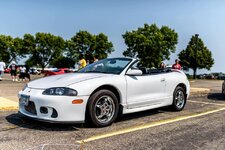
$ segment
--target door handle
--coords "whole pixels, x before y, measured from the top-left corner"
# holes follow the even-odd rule
[[[165,78],[163,78],[159,81],[164,82],[165,80]]]

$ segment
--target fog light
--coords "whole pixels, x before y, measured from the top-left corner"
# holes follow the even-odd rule
[[[46,114],[48,113],[48,109],[45,107],[41,107],[40,110],[41,113]]]

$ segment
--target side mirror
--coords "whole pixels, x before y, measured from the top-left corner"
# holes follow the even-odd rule
[[[137,69],[129,69],[126,74],[126,75],[135,76],[139,76],[143,74],[141,70]]]

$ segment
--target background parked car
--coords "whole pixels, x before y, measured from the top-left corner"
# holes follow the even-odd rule
[[[222,85],[222,92],[225,96],[225,79]]]
[[[225,80],[225,73],[224,75],[223,73],[219,75],[218,78],[220,80]]]
[[[197,74],[197,79],[206,79],[207,74],[199,74],[198,76]]]
[[[30,74],[34,74],[35,75],[36,74],[40,75],[41,73],[42,72],[36,69],[38,68],[30,68],[29,72]]]
[[[58,75],[61,74],[73,72],[74,71],[72,71],[68,68],[60,68],[58,69],[57,69],[45,71],[45,75],[44,76]]]
[[[9,68],[5,68],[4,73],[10,73],[11,69]]]
[[[216,79],[216,77],[212,74],[207,74],[205,77],[205,79]]]

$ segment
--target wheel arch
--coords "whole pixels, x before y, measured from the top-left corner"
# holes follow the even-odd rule
[[[187,99],[187,88],[185,84],[184,83],[180,83],[175,87],[179,87],[178,86],[183,88],[185,92],[186,96]]]
[[[123,108],[121,104],[122,98],[120,91],[114,86],[113,85],[105,84],[107,85],[102,85],[97,88],[91,93],[89,98],[87,102],[86,108],[86,112],[84,113],[86,113],[85,118],[86,121],[87,117],[86,119],[87,115],[87,110],[88,104],[90,100],[90,97],[95,93],[100,90],[104,90],[102,89],[107,90],[108,90],[114,93],[117,98],[119,105],[119,114],[123,109]]]
[[[119,91],[115,86],[106,84],[107,85],[102,85],[94,90],[91,94],[90,97],[96,92],[103,89],[108,90],[114,93],[117,98],[117,99],[120,105],[121,101],[121,95]]]

